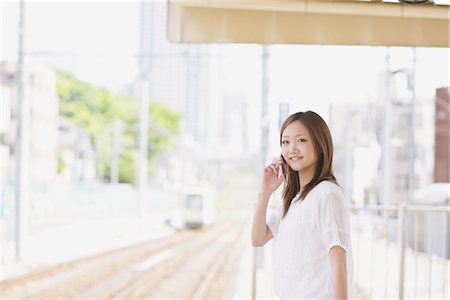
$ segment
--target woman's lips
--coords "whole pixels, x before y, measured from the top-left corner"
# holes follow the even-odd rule
[[[300,160],[304,157],[294,157],[290,158],[291,161],[295,162]]]

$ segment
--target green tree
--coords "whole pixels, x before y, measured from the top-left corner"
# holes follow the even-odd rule
[[[149,121],[149,142],[148,146],[149,157],[150,161],[159,154],[163,151],[175,145],[176,143],[176,138],[175,134],[179,132],[179,123],[181,116],[164,105],[158,102],[154,102],[150,104],[149,112],[150,116]]]
[[[57,91],[60,101],[60,117],[86,130],[91,137],[92,145],[96,145],[97,157],[102,157],[102,162],[98,162],[97,170],[100,170],[99,175],[103,180],[109,180],[109,174],[111,158],[111,133],[113,122],[118,119],[124,123],[124,129],[122,133],[122,150],[119,162],[119,182],[130,183],[135,182],[135,169],[137,157],[136,137],[138,102],[135,98],[114,95],[104,88],[95,86],[77,79],[65,72],[58,72],[57,83]],[[181,116],[161,103],[157,102],[151,102],[149,110],[149,170],[153,169],[152,164],[155,157],[175,144]]]

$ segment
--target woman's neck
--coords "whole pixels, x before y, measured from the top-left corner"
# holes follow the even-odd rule
[[[309,168],[300,172],[300,171],[298,172],[299,176],[300,192],[304,189],[304,188],[313,178],[314,174],[314,170],[313,168]]]

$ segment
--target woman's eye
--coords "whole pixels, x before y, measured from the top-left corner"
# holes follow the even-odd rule
[[[287,144],[289,142],[287,141],[282,141],[282,144]]]
[[[300,139],[297,141],[302,142],[306,142],[306,139]]]

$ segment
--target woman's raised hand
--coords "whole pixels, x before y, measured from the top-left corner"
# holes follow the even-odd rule
[[[261,192],[266,194],[269,195],[275,191],[281,184],[283,182],[283,178],[278,176],[279,172],[279,168],[283,167],[282,166],[282,162],[281,160],[277,160],[277,161],[266,166],[265,165],[264,171]]]

